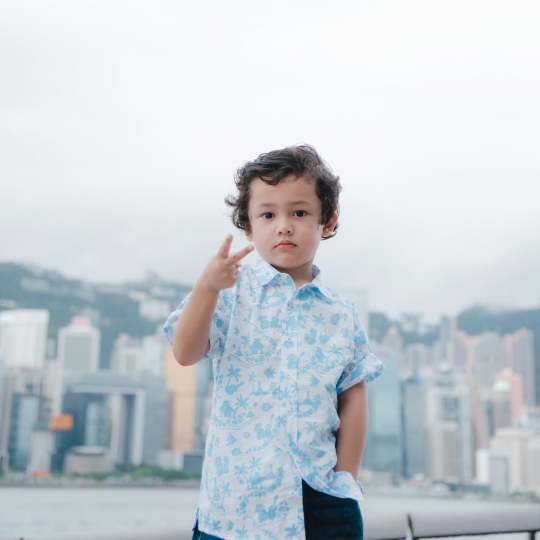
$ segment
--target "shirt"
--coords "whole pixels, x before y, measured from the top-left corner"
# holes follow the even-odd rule
[[[241,276],[234,286],[220,292],[209,335],[210,348],[207,356],[213,360],[214,383],[212,409],[206,445],[197,515],[201,531],[228,540],[262,540],[305,539],[302,499],[302,478],[316,490],[341,498],[363,499],[361,484],[347,471],[333,472],[336,461],[336,433],[340,424],[337,412],[337,395],[363,380],[372,381],[384,371],[383,363],[372,353],[363,327],[353,304],[322,284],[320,269],[312,265],[313,281],[297,288],[289,275],[278,271],[258,255],[254,265],[245,264],[241,268]],[[169,317],[164,327],[166,337],[171,344],[175,324],[189,295]]]

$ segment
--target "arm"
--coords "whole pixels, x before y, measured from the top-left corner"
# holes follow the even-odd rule
[[[189,298],[175,326],[173,338],[173,354],[180,365],[187,366],[197,363],[209,351],[209,334],[213,316],[219,295],[219,291],[206,287],[204,283],[198,281],[195,285]]]
[[[337,457],[337,462],[334,468],[335,472],[342,471],[347,471],[356,479],[358,475],[360,465],[366,442],[368,429],[368,411],[367,388],[367,382],[365,379],[358,383],[338,395],[338,415],[340,419],[340,427],[337,433],[336,445]]]
[[[241,266],[240,260],[253,250],[253,246],[249,245],[234,254],[228,255],[233,236],[229,234],[218,252],[209,262],[194,287],[189,298],[176,323],[172,343],[174,356],[180,365],[187,366],[195,364],[209,351],[209,340],[210,330],[220,291],[233,286],[240,277],[239,267]]]

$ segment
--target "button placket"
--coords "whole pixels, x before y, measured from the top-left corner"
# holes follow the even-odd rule
[[[288,421],[290,422],[292,417],[295,416],[297,396],[292,391],[294,386],[292,383],[295,375],[294,371],[296,368],[290,368],[288,358],[291,353],[296,355],[296,343],[290,334],[296,333],[287,324],[291,317],[296,317],[292,296],[287,302],[284,317],[281,323],[282,330],[281,351],[281,370],[283,374],[282,387],[284,392],[287,391],[291,399],[282,398],[281,409],[289,415]]]
[[[287,346],[283,367],[286,367],[285,376],[285,387],[289,389],[291,397],[290,404],[288,401],[289,411],[286,427],[286,431],[292,436],[292,440],[296,443],[298,438],[297,423],[297,416],[298,412],[297,401],[298,399],[296,386],[294,382],[298,377],[298,366],[291,368],[288,367],[288,362],[285,358],[292,353],[297,355],[298,350],[298,324],[296,308],[293,294],[287,303],[286,316],[288,321],[293,316],[296,324],[286,330],[287,334],[284,342]]]

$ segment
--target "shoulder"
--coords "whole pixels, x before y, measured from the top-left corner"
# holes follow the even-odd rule
[[[336,290],[329,287],[325,287],[327,292],[330,296],[332,301],[338,309],[341,309],[346,311],[353,315],[356,311],[355,307],[352,301],[351,301],[341,294],[336,291]]]

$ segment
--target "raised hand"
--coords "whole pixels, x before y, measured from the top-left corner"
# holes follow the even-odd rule
[[[229,234],[219,249],[216,255],[211,258],[200,277],[199,280],[203,285],[215,291],[219,292],[220,290],[232,287],[240,277],[239,269],[241,265],[241,260],[254,249],[254,245],[250,244],[235,253],[230,254],[230,249],[233,239],[233,235]]]

